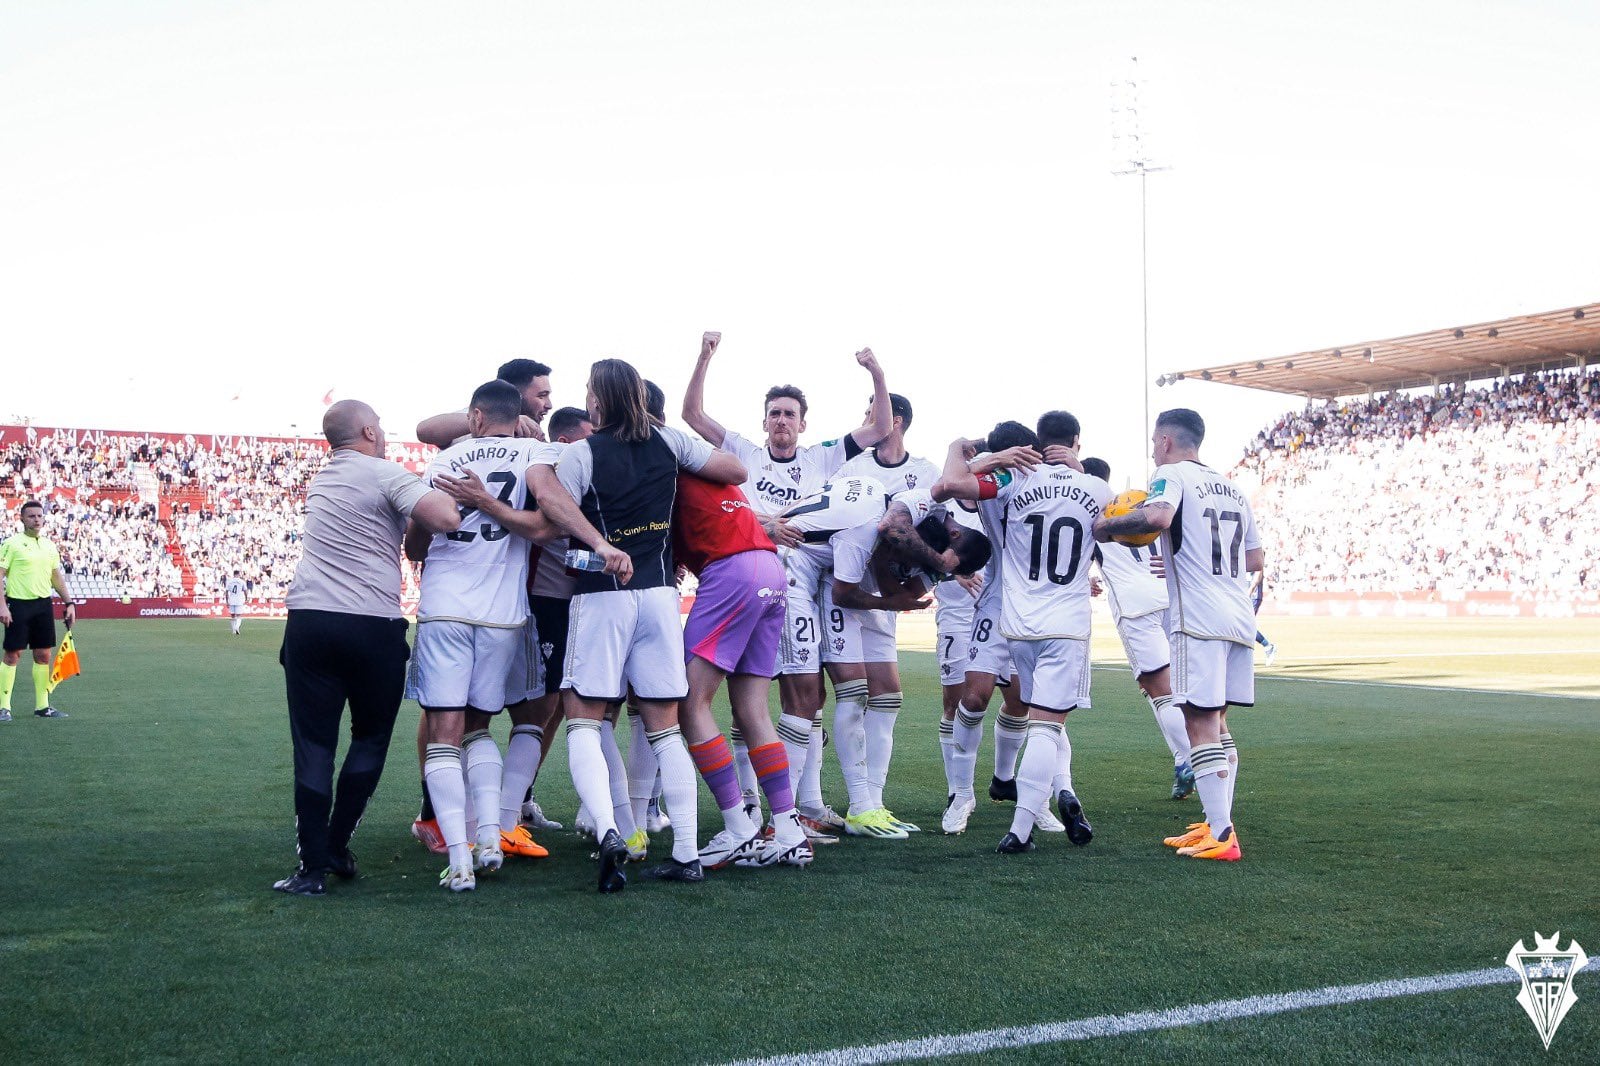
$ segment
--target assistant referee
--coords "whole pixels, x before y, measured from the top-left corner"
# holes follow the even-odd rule
[[[285,675],[295,781],[294,799],[299,865],[272,888],[296,895],[323,895],[328,871],[350,880],[357,872],[348,844],[379,781],[402,696],[409,651],[400,603],[400,546],[408,518],[432,532],[452,532],[460,526],[455,502],[385,456],[386,439],[377,414],[365,403],[346,399],[332,405],[323,418],[323,430],[332,451],[328,463],[308,485],[302,557],[287,596],[287,621],[280,659]],[[345,703],[350,706],[350,742],[334,793],[333,771]]]
[[[76,618],[57,547],[40,533],[44,520],[44,508],[38,501],[25,501],[19,512],[24,530],[0,543],[0,625],[4,625],[3,662],[0,666],[0,723],[12,721],[11,700],[22,649],[32,649],[35,716],[43,718],[66,718],[67,714],[49,705],[50,662],[56,643],[52,589],[66,602],[64,620],[69,629]]]

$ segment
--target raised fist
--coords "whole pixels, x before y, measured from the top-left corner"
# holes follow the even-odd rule
[[[871,371],[878,368],[878,364],[875,356],[870,348],[863,348],[855,354],[855,358],[860,366]]]
[[[720,344],[722,333],[715,331],[706,331],[702,337],[701,358],[707,359],[715,354]]]

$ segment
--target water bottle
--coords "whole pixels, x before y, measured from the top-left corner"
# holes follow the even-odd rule
[[[567,572],[575,574],[585,572],[602,572],[605,568],[604,560],[597,554],[589,550],[577,549],[569,549],[564,555],[564,565]]]

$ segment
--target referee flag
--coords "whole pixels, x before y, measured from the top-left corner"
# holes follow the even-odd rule
[[[49,678],[48,688],[51,692],[63,681],[81,673],[80,660],[75,648],[72,632],[68,630],[64,635],[56,655]]]

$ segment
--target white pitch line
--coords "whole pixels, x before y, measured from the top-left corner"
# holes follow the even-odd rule
[[[731,1066],[848,1066],[937,1058],[1162,1030],[1214,1022],[1271,1015],[1325,1006],[1342,1005],[1519,982],[1520,978],[1507,967],[1486,969],[1234,999],[1162,1010],[1098,1016],[1081,1020],[996,1029],[808,1053],[741,1060]],[[1589,967],[1590,975],[1600,971],[1600,967]]]

